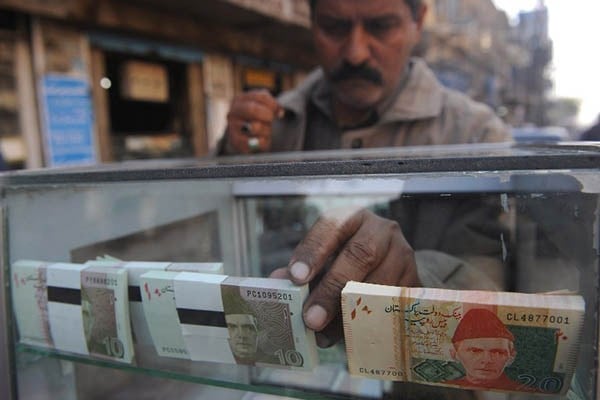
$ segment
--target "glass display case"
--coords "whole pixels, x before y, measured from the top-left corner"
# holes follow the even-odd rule
[[[319,363],[312,371],[303,371],[183,360],[158,356],[153,346],[136,343],[134,363],[120,363],[27,344],[20,340],[14,314],[12,264],[22,259],[79,264],[102,256],[134,261],[222,262],[226,276],[267,277],[276,269],[287,266],[294,249],[320,217],[332,210],[352,206],[398,222],[406,240],[413,247],[422,284],[428,286],[465,290],[476,289],[531,293],[566,291],[580,294],[585,299],[585,314],[575,372],[566,399],[594,399],[598,392],[598,322],[600,166],[600,145],[497,145],[432,147],[343,152],[317,152],[201,160],[137,162],[86,168],[30,171],[2,175],[2,285],[0,398],[7,399],[124,399],[195,398],[256,399],[271,396],[340,399],[443,398],[518,399],[533,395],[451,389],[362,378],[349,374],[343,340],[326,349],[318,349]]]

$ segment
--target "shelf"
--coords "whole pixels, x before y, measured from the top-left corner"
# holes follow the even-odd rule
[[[23,344],[16,344],[17,353],[24,353],[82,364],[145,375],[151,377],[175,380],[222,388],[303,399],[368,399],[381,398],[384,383],[379,381],[350,377],[344,364],[323,362],[311,372],[301,372],[279,369],[196,362],[154,356],[141,358],[136,365],[132,365],[91,358],[84,356]],[[336,350],[322,350],[322,359],[336,360],[338,355]],[[150,349],[144,354],[151,354]]]

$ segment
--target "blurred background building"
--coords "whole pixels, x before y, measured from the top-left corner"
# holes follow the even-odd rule
[[[251,88],[264,87],[276,94],[297,84],[316,63],[309,30],[309,9],[306,0],[170,0],[0,0],[0,149],[11,168],[74,165],[148,158],[190,157],[208,155],[223,132],[229,102],[235,93]],[[548,93],[552,87],[548,72],[552,56],[552,43],[548,35],[548,11],[543,5],[531,12],[521,14],[517,25],[511,25],[505,13],[496,9],[491,0],[426,0],[430,10],[422,43],[416,52],[427,60],[443,83],[488,104],[511,125],[569,124],[577,113],[578,103],[570,100],[550,102]]]

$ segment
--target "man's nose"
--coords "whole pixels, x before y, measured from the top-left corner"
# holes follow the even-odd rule
[[[482,361],[486,362],[487,363],[491,362],[493,359],[493,357],[491,353],[486,351],[484,351],[482,357]]]
[[[368,33],[361,24],[356,24],[352,29],[346,43],[344,57],[347,62],[352,65],[361,65],[370,59],[370,42]]]

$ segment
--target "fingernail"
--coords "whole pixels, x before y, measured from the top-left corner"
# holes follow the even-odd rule
[[[309,308],[305,314],[304,319],[306,324],[310,329],[315,330],[320,330],[326,322],[327,318],[327,312],[322,306],[318,305],[314,305]]]
[[[278,114],[278,118],[282,119],[283,117],[284,119],[285,113],[285,109],[281,108],[280,110],[279,108]]]
[[[298,280],[299,281],[304,281],[308,276],[310,272],[310,268],[305,263],[301,262],[295,262],[290,268],[290,272],[294,279]]]

